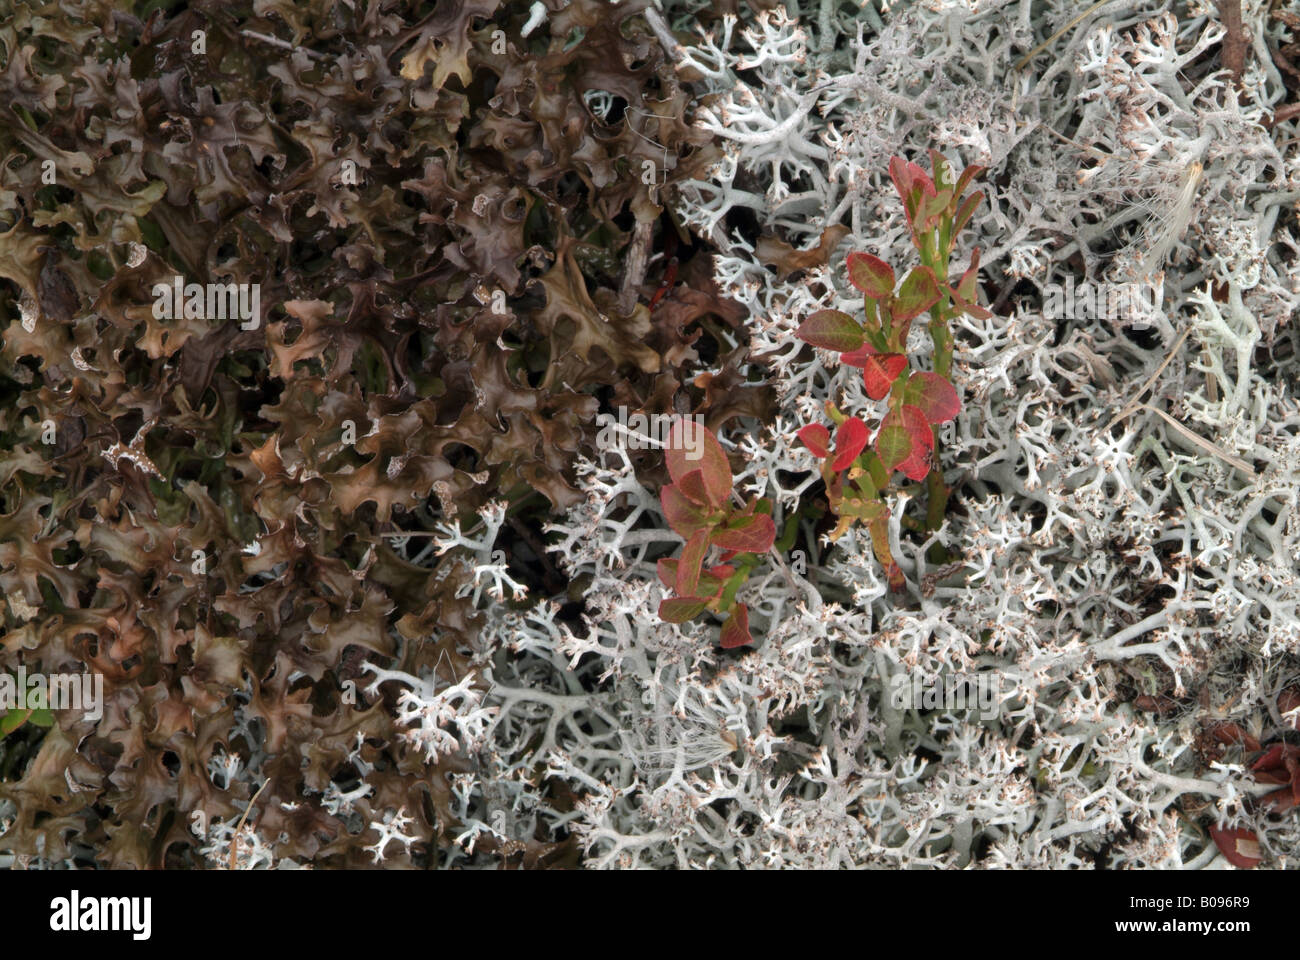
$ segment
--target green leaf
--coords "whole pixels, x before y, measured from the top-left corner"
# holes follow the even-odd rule
[[[19,729],[29,718],[34,711],[27,709],[17,709],[0,712],[0,739],[5,737]]]
[[[941,292],[934,274],[929,267],[919,266],[909,272],[892,304],[892,313],[895,320],[909,320],[929,309],[939,300]]]
[[[756,562],[756,557],[743,553],[737,560],[735,570],[727,579],[715,609],[728,610],[735,602],[735,597],[739,589],[747,580],[749,574]]]
[[[865,341],[863,331],[857,322],[847,314],[833,310],[820,310],[811,315],[796,331],[796,336],[813,346],[843,353],[860,348]]]
[[[874,448],[886,472],[891,472],[910,457],[913,451],[913,440],[902,418],[898,413],[891,411],[884,419],[875,441]]]
[[[710,535],[708,530],[701,529],[691,536],[683,551],[678,565],[675,592],[682,597],[690,597],[695,595],[699,582],[701,567],[708,548]]]
[[[720,565],[701,572],[698,585],[694,593],[696,599],[710,599],[718,596],[723,588],[727,579],[734,573],[734,567],[727,565]]]
[[[729,649],[747,645],[754,642],[749,630],[747,606],[743,604],[737,604],[723,625],[720,637],[721,646],[725,649]]]
[[[684,623],[701,613],[707,607],[707,601],[693,597],[686,598],[668,598],[661,602],[658,613],[661,620],[670,623]]]
[[[710,527],[706,510],[700,505],[689,499],[674,484],[664,485],[661,491],[661,504],[666,518],[671,528],[683,538],[689,538],[698,531]]]
[[[922,197],[919,219],[925,222],[930,222],[939,218],[943,215],[953,198],[953,191],[949,189],[939,189],[935,195]]]
[[[712,543],[726,550],[751,553],[764,553],[770,549],[775,540],[775,526],[771,517],[764,514],[755,514],[730,522],[726,526],[715,528],[712,534]]]

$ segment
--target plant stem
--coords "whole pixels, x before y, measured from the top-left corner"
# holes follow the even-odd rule
[[[934,373],[951,381],[951,368],[954,343],[949,324],[951,309],[950,297],[946,294],[930,310],[929,330],[934,347]],[[933,443],[932,466],[926,478],[927,496],[925,531],[930,532],[938,530],[946,513],[949,491],[943,481],[939,460],[941,449],[937,426],[932,426]],[[946,282],[948,263],[939,263],[938,251],[944,251],[946,260],[948,255],[946,234],[952,220],[945,218],[944,224],[936,229],[939,235],[938,249],[926,264],[942,282]]]

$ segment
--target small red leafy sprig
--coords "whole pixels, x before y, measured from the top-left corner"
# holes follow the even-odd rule
[[[666,622],[685,623],[708,610],[725,617],[719,640],[723,648],[741,647],[752,642],[747,606],[734,598],[760,557],[771,549],[776,539],[770,501],[752,497],[742,506],[732,492],[733,476],[726,456],[714,434],[693,420],[681,419],[674,424],[667,441],[666,462],[672,482],[661,488],[661,505],[671,528],[687,542],[678,558],[658,560],[659,580],[675,594],[660,602],[659,617]]]
[[[1279,741],[1265,748],[1253,737],[1232,723],[1220,723],[1211,733],[1223,743],[1240,743],[1246,750],[1260,753],[1248,767],[1256,782],[1279,786],[1259,799],[1259,805],[1276,814],[1281,814],[1300,804],[1300,746]],[[1209,831],[1212,839],[1228,861],[1239,868],[1253,868],[1262,862],[1258,837],[1254,832],[1244,828],[1226,829],[1211,824]]]
[[[1300,746],[1287,743],[1275,743],[1267,748],[1252,764],[1250,769],[1257,782],[1275,785],[1281,787],[1263,796],[1260,803],[1275,813],[1283,813],[1300,804]]]
[[[1244,828],[1224,829],[1212,824],[1209,829],[1210,836],[1220,851],[1229,862],[1238,868],[1249,869],[1259,865],[1262,861],[1258,837],[1254,832]]]
[[[977,303],[979,252],[974,250],[966,269],[954,283],[947,279],[957,234],[967,224],[984,195],[978,191],[963,200],[963,193],[984,168],[971,165],[954,181],[945,159],[936,151],[931,151],[933,178],[915,164],[896,157],[890,163],[890,176],[900,197],[921,262],[898,283],[894,269],[882,259],[864,252],[849,253],[846,266],[850,283],[864,294],[864,323],[837,310],[821,310],[808,317],[795,334],[813,346],[841,353],[841,362],[863,369],[864,390],[871,400],[888,400],[887,410],[873,431],[861,417],[845,415],[828,402],[827,413],[836,426],[833,448],[829,428],[817,423],[798,430],[799,439],[820,459],[831,506],[840,521],[831,538],[837,540],[854,522],[863,521],[893,590],[903,589],[903,577],[888,544],[889,509],[885,499],[896,471],[915,483],[924,481],[927,497],[925,521],[911,523],[923,531],[936,531],[943,521],[949,491],[937,466],[938,426],[957,417],[962,405],[950,377],[954,340],[949,322],[962,313],[985,319],[991,314]],[[912,370],[905,349],[913,320],[928,312],[934,371]]]
[[[1249,765],[1249,771],[1256,782],[1278,787],[1257,799],[1258,808],[1275,815],[1280,815],[1300,806],[1300,746],[1279,739],[1265,745],[1235,722],[1219,721],[1211,725],[1206,732],[1208,738],[1225,745],[1238,745],[1249,755],[1254,755]],[[1244,828],[1226,829],[1211,824],[1209,831],[1211,837],[1226,859],[1235,866],[1248,869],[1259,865],[1262,861],[1258,836],[1253,831]],[[1278,696],[1278,711],[1284,715],[1300,706],[1300,689],[1290,687]]]

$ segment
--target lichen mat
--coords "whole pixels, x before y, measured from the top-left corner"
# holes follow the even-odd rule
[[[44,868],[1279,868],[1295,861],[1300,677],[1296,237],[1295,17],[1277,5],[1027,4],[998,0],[897,4],[405,0],[163,4],[80,2],[0,13],[0,357],[0,673],[24,693],[0,703],[0,866]],[[27,697],[32,689],[66,692],[69,677],[92,679],[95,705]]]

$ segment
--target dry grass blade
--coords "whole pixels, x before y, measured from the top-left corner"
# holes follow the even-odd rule
[[[267,778],[253,795],[232,834],[228,869],[235,870],[239,845],[239,835],[257,799],[269,783]]]
[[[1077,16],[1046,40],[1031,51],[1016,64],[1015,70],[1020,71],[1032,58],[1040,53],[1062,36],[1067,33],[1098,9],[1113,0],[1099,0]]]
[[[1159,416],[1182,436],[1191,442],[1242,471],[1253,478],[1257,475],[1253,467],[1240,458],[1228,453],[1209,441],[1197,434],[1165,412],[1147,404],[1140,404],[1141,408]]]
[[[1175,356],[1191,331],[1188,327],[1178,338],[1166,357],[1135,394],[1132,400],[1103,427],[1101,432],[1105,432],[1142,405],[1139,398],[1149,389]]]

